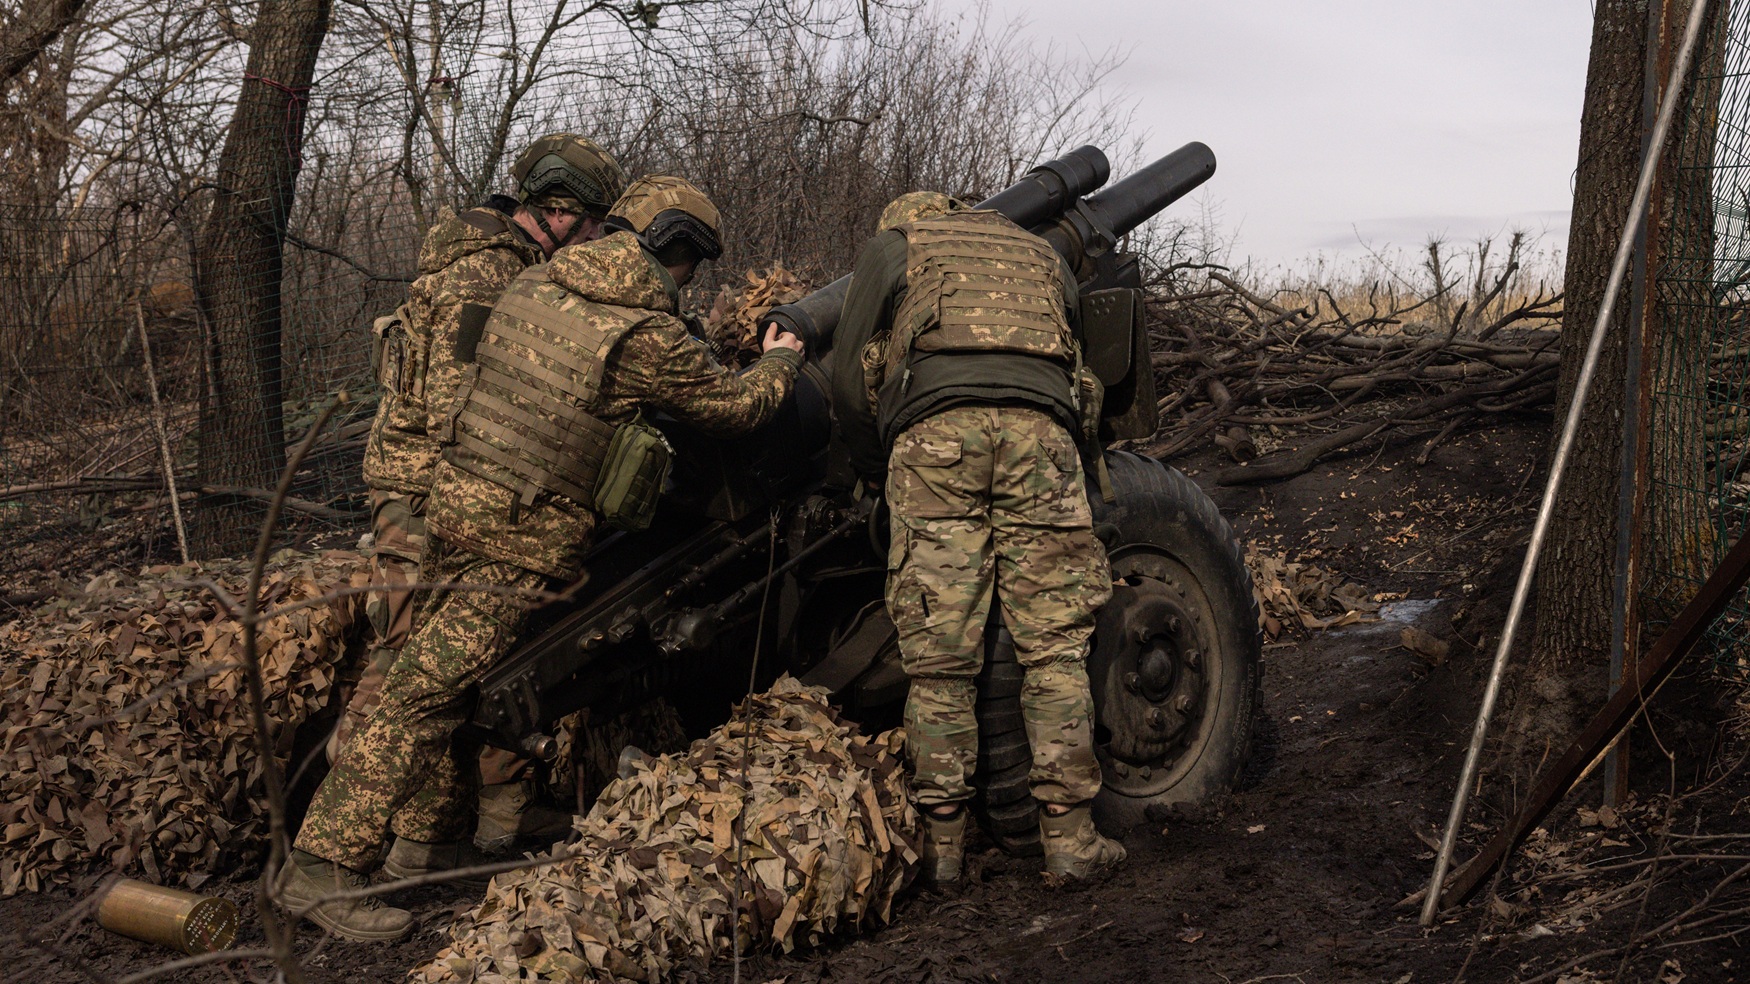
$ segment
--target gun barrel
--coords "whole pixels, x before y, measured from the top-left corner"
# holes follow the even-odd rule
[[[1185,145],[1087,199],[1085,204],[1097,223],[1115,238],[1123,236],[1209,179],[1215,171],[1216,162],[1212,149],[1200,142],[1192,142]]]
[[[1104,152],[1090,145],[1078,148],[1062,157],[1037,166],[1015,184],[980,203],[977,208],[997,211],[1025,229],[1059,216],[1079,197],[1089,195],[1104,185],[1110,176],[1110,164]]]
[[[1110,176],[1110,161],[1100,149],[1087,144],[1032,169],[1019,181],[979,204],[980,209],[995,209],[1022,227],[1029,228],[1061,216],[1075,201],[1099,189]],[[851,277],[847,274],[794,303],[772,309],[763,320],[802,338],[811,353],[830,349],[832,334],[837,324]]]

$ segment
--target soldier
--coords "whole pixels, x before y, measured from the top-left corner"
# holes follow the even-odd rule
[[[856,471],[875,489],[883,474],[892,518],[887,601],[911,684],[905,714],[916,800],[927,821],[923,876],[927,884],[949,884],[961,878],[967,802],[978,749],[974,678],[982,666],[985,628],[994,593],[1025,672],[1022,709],[1033,756],[1030,784],[1040,812],[1047,873],[1054,878],[1084,878],[1123,861],[1124,848],[1096,833],[1088,805],[1100,788],[1085,658],[1096,612],[1111,595],[1109,565],[1092,526],[1076,442],[1078,341],[1069,319],[1077,309],[1075,279],[1050,246],[993,211],[972,211],[939,193],[913,192],[890,203],[858,261],[834,341],[844,358],[835,365],[833,395],[836,423]]]
[[[453,806],[465,795],[470,750],[453,734],[467,714],[466,691],[513,643],[528,618],[529,595],[578,580],[584,553],[605,521],[630,529],[648,523],[669,464],[667,445],[641,414],[659,410],[714,435],[742,434],[767,422],[788,395],[801,362],[801,343],[793,335],[767,331],[763,359],[741,376],[719,365],[677,316],[680,291],[703,261],[721,255],[718,210],[698,189],[676,177],[649,177],[634,183],[610,211],[605,239],[560,250],[548,264],[528,268],[503,292],[482,332],[443,430],[453,438],[436,469],[428,511],[429,540],[420,579],[492,588],[433,592],[422,604],[418,627],[384,680],[381,702],[318,791],[296,842],[282,904],[298,909],[327,893],[362,884],[391,822],[397,835],[384,868],[398,878],[461,866],[472,860]],[[312,920],[347,939],[395,939],[409,931],[412,915],[373,900],[327,903],[310,911]]]
[[[449,412],[463,368],[457,352],[476,341],[490,307],[515,276],[567,244],[598,239],[608,209],[624,190],[627,176],[613,157],[587,137],[557,132],[536,140],[512,165],[518,199],[495,195],[485,204],[440,221],[428,234],[420,252],[420,276],[410,287],[405,305],[377,324],[379,344],[375,359],[384,393],[365,453],[363,473],[371,494],[373,522],[372,584],[394,586],[412,582],[426,541],[426,505],[440,451],[437,430]],[[478,837],[489,848],[507,847],[518,835],[558,837],[570,829],[570,814],[534,804],[527,760],[492,748],[481,754]],[[412,591],[373,593],[366,607],[378,642],[328,747],[330,762],[376,706],[385,673],[409,638],[415,605]]]

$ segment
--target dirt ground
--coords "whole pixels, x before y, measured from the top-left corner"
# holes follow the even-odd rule
[[[1402,900],[1425,885],[1517,563],[1538,495],[1549,418],[1530,416],[1448,439],[1419,467],[1420,441],[1375,448],[1270,486],[1218,488],[1210,477],[1224,462],[1212,455],[1178,463],[1209,490],[1244,540],[1331,568],[1377,592],[1403,593],[1378,622],[1280,639],[1266,648],[1261,725],[1243,789],[1221,803],[1161,819],[1126,836],[1130,863],[1103,884],[1054,893],[1041,886],[1036,860],[979,853],[968,888],[950,895],[914,894],[901,901],[889,928],[814,951],[750,957],[737,974],[721,965],[711,979],[725,981],[1107,981],[1238,982],[1625,981],[1737,981],[1747,958],[1729,933],[1748,927],[1745,904],[1722,879],[1750,856],[1670,849],[1673,837],[1750,835],[1738,801],[1750,795],[1750,780],[1716,763],[1734,754],[1732,742],[1691,764],[1712,785],[1690,797],[1665,797],[1672,771],[1644,768],[1638,808],[1600,814],[1596,789],[1582,786],[1513,865],[1492,901],[1472,903],[1425,933]],[[0,973],[8,980],[43,982],[114,980],[169,958],[165,952],[107,934],[74,904],[76,893],[0,899]],[[418,910],[423,928],[395,947],[306,941],[311,982],[394,981],[440,946],[444,922],[470,900],[445,888],[397,900]],[[1498,791],[1473,809],[1461,860],[1500,822]],[[1409,624],[1453,643],[1450,657],[1438,663],[1401,643]],[[216,887],[249,908],[249,870]],[[201,982],[247,979],[209,968],[168,978]],[[245,947],[261,938],[246,918]]]

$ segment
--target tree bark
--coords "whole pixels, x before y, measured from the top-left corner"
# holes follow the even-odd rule
[[[197,239],[195,253],[196,294],[207,328],[209,378],[201,407],[199,484],[273,488],[284,462],[281,288],[284,244],[299,169],[307,93],[330,19],[331,0],[260,0],[245,75],[220,160],[215,200]],[[246,546],[263,507],[258,503],[236,500],[207,503],[198,514],[195,535],[200,551],[211,554]]]
[[[1640,600],[1648,618],[1665,622],[1684,606],[1711,572],[1719,553],[1713,518],[1716,490],[1707,470],[1710,349],[1716,337],[1720,310],[1713,295],[1716,238],[1713,183],[1730,0],[1714,0],[1707,12],[1690,76],[1686,79],[1663,174],[1660,221],[1653,238],[1659,249],[1652,287],[1653,342],[1646,357],[1652,360],[1651,425],[1648,429],[1646,503],[1641,534]]]
[[[1603,667],[1609,650],[1623,404],[1623,386],[1630,289],[1626,279],[1616,298],[1614,313],[1552,518],[1536,592],[1537,612],[1533,663],[1562,676]],[[1640,163],[1646,50],[1649,16],[1647,0],[1599,0],[1596,9],[1584,102],[1564,287],[1565,295],[1557,421],[1565,419],[1631,200]]]
[[[1648,319],[1643,374],[1651,409],[1643,421],[1646,455],[1636,563],[1641,570],[1693,570],[1708,544],[1698,544],[1694,510],[1703,486],[1704,423],[1700,419],[1709,337],[1690,292],[1709,275],[1682,265],[1711,265],[1712,211],[1708,189],[1719,85],[1696,86],[1697,76],[1717,76],[1723,65],[1724,2],[1711,9],[1656,176],[1648,243],[1650,299],[1643,307]],[[1511,725],[1528,756],[1540,753],[1545,738],[1563,736],[1604,690],[1612,639],[1624,414],[1639,411],[1624,404],[1631,284],[1624,278],[1554,512],[1536,586],[1536,622],[1531,655]],[[1641,169],[1649,43],[1659,44],[1661,23],[1668,47],[1650,68],[1660,86],[1665,85],[1692,0],[1599,0],[1596,12],[1584,105],[1565,282],[1566,297],[1557,420],[1565,419]],[[1646,598],[1656,582],[1643,579],[1639,596]]]

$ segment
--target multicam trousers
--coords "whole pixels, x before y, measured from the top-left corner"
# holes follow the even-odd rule
[[[1077,448],[1068,432],[1045,412],[1016,407],[966,406],[949,409],[918,422],[899,435],[890,454],[887,494],[892,516],[887,598],[911,686],[905,716],[914,771],[914,797],[924,806],[967,800],[978,749],[975,678],[982,666],[985,627],[994,593],[1024,669],[1023,717],[1033,753],[1030,786],[1040,802],[1074,804],[1093,798],[1101,786],[1093,744],[1091,695],[1084,662],[1096,612],[1112,593],[1109,566],[1103,547],[1094,535]]]
[[[411,635],[417,592],[400,589],[371,593],[365,609],[377,641],[368,662],[338,722],[334,749],[343,749],[376,708],[386,675]],[[374,540],[371,568],[371,585],[394,587],[415,582],[427,540],[425,516],[427,496],[373,489],[371,496]],[[489,785],[520,780],[529,772],[529,760],[503,749],[489,748],[482,750],[479,761],[481,783]]]
[[[386,830],[418,842],[450,842],[467,835],[473,822],[474,766],[480,747],[454,734],[469,710],[469,687],[514,644],[528,617],[529,597],[478,591],[434,591],[422,601],[416,630],[385,676],[378,707],[342,753],[317,792],[295,844],[313,855],[359,870],[370,870],[378,858]],[[434,538],[429,544],[419,577],[424,581],[487,585],[523,591],[547,588],[549,578],[514,565],[486,560]]]

